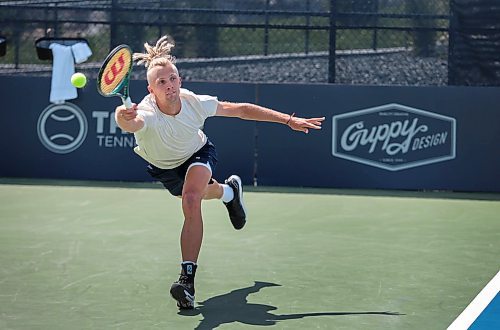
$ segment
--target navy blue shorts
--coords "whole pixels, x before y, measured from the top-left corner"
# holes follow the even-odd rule
[[[209,140],[200,150],[195,153],[186,161],[178,167],[171,169],[161,169],[151,164],[148,164],[147,169],[148,173],[155,179],[161,182],[166,189],[174,196],[181,196],[187,171],[191,164],[198,163],[208,164],[213,172],[215,169],[217,162],[217,155],[215,147]],[[209,183],[213,183],[212,178]]]

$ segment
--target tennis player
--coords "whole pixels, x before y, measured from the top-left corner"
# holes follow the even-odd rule
[[[115,113],[116,122],[122,130],[134,133],[137,145],[133,150],[148,162],[147,170],[152,177],[161,182],[171,194],[182,198],[182,207],[184,219],[180,240],[182,258],[180,279],[172,284],[170,292],[180,309],[194,309],[195,292],[194,281],[203,233],[203,227],[201,205],[202,200],[217,199],[222,200],[228,211],[230,220],[235,229],[242,229],[246,222],[247,215],[244,204],[241,178],[233,174],[222,184],[213,179],[212,175],[217,163],[216,148],[201,129],[206,119],[213,116],[237,117],[242,119],[280,123],[288,126],[294,130],[308,133],[310,129],[321,129],[323,118],[301,118],[249,103],[236,103],[220,101],[214,96],[198,95],[181,87],[181,79],[171,52],[174,44],[167,35],[158,40],[155,46],[145,43],[145,53],[134,53],[134,60],[147,67],[148,95],[138,104],[134,104],[129,110],[122,106],[117,107]]]

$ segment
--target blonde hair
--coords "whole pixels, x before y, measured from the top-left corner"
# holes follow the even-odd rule
[[[138,65],[144,64],[148,71],[156,66],[164,66],[168,64],[175,64],[175,57],[171,53],[172,49],[174,48],[175,44],[171,37],[166,34],[157,41],[155,46],[150,46],[147,42],[144,44],[145,52],[143,53],[133,53],[133,60],[137,62]]]

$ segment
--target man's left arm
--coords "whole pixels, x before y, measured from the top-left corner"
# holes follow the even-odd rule
[[[321,129],[321,125],[325,118],[324,117],[314,118],[305,118],[297,117],[293,114],[287,114],[264,107],[250,103],[219,102],[217,107],[216,116],[234,117],[249,120],[272,122],[288,125],[291,129],[308,133],[309,129]]]

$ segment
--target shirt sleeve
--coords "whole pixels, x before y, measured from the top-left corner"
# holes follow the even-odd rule
[[[152,115],[148,114],[148,111],[141,110],[137,110],[137,115],[144,119],[144,124],[142,128],[135,133],[146,131],[148,126],[150,126],[150,123],[149,123],[151,116]]]
[[[148,128],[153,126],[154,117],[155,115],[154,111],[150,110],[142,101],[138,106],[137,114],[142,118],[144,122],[144,126],[139,130],[135,133],[143,133],[148,130]]]
[[[205,119],[208,117],[215,116],[218,105],[218,101],[217,97],[213,96],[200,94],[196,94],[189,90],[182,88],[180,90],[181,98],[185,99],[194,109],[197,113]]]
[[[206,117],[208,117],[215,116],[218,105],[218,101],[217,97],[208,95],[197,95],[197,97],[205,113]]]

